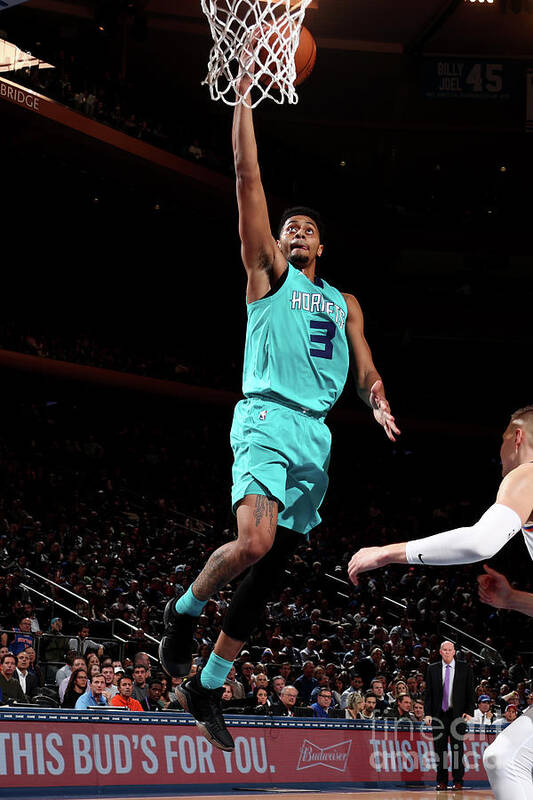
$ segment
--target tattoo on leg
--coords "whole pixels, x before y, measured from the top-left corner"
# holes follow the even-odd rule
[[[270,531],[275,530],[276,524],[274,520],[274,512],[277,504],[263,495],[256,495],[256,502],[254,511],[254,515],[256,527],[259,526],[264,518],[268,517]]]
[[[237,559],[231,557],[235,548],[236,542],[230,542],[220,547],[211,555],[203,569],[194,582],[193,587],[194,595],[200,600],[208,599],[216,592],[228,583],[243,570]]]
[[[193,591],[196,598],[200,600],[207,600],[215,593],[240,574],[249,563],[243,563],[242,552],[238,541],[225,543],[211,555],[203,569],[193,583]],[[255,527],[265,526],[272,543],[275,537],[277,522],[277,503],[262,495],[257,495],[253,514],[255,521]]]

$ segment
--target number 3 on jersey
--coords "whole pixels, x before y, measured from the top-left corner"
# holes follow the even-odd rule
[[[318,334],[313,334],[309,337],[312,343],[324,345],[323,349],[310,348],[310,355],[314,357],[332,359],[333,347],[333,341],[336,331],[336,324],[331,320],[311,320],[310,325],[311,329],[319,329],[325,332]]]

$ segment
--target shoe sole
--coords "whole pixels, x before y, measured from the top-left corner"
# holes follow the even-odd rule
[[[224,746],[213,737],[205,726],[205,724],[195,718],[196,724],[206,739],[216,747],[221,750],[228,752],[234,752],[234,746]],[[175,692],[179,701],[183,708],[194,717],[189,709],[187,698],[185,693],[179,690],[179,688],[175,690]]]

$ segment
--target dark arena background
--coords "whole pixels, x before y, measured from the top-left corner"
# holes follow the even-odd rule
[[[259,157],[274,230],[282,208],[301,203],[321,209],[327,228],[320,274],[361,301],[365,331],[402,435],[389,443],[350,381],[328,420],[333,436],[330,484],[319,525],[301,544],[238,661],[231,696],[224,701],[236,748],[233,754],[213,749],[183,710],[157,660],[165,603],[188,588],[210,553],[237,533],[230,501],[232,455],[228,441],[233,407],[239,398],[246,317],[231,144],[231,108],[211,101],[204,80],[211,38],[198,0],[34,0],[19,4],[0,1],[0,149],[2,301],[0,319],[0,652],[31,650],[25,698],[3,698],[0,710],[0,793],[4,798],[244,796],[267,792],[297,797],[314,794],[435,798],[431,731],[420,722],[354,718],[345,708],[350,692],[370,690],[373,677],[382,675],[387,706],[394,707],[397,680],[406,680],[412,701],[423,700],[425,675],[446,639],[473,668],[477,695],[489,695],[495,724],[509,705],[530,706],[533,631],[530,618],[481,604],[476,587],[481,565],[448,568],[395,566],[362,575],[358,588],[348,583],[347,563],[359,547],[402,541],[473,523],[494,502],[501,475],[499,443],[512,411],[533,402],[531,377],[533,94],[533,2],[526,0],[313,0],[304,20],[319,46],[316,65],[293,106],[264,102],[254,111]],[[131,675],[136,665],[147,664],[149,690],[135,674],[143,712],[64,707],[56,672],[69,677],[69,649]],[[298,678],[309,656],[315,680],[333,694],[328,718],[313,718],[304,681],[294,718],[253,714],[255,676]],[[492,797],[481,756],[501,728],[472,724],[466,737],[465,791],[471,798]],[[197,668],[204,665],[238,580],[208,603],[195,634]],[[520,533],[489,563],[524,590],[531,590],[531,561]]]

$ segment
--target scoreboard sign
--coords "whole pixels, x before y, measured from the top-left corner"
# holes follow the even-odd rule
[[[446,98],[504,101],[510,100],[518,88],[520,77],[520,66],[514,62],[493,60],[481,60],[454,58],[435,58],[424,61],[424,93],[427,98],[433,99]]]

